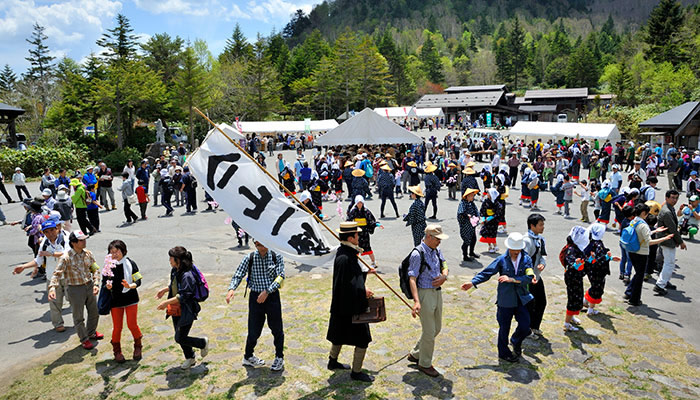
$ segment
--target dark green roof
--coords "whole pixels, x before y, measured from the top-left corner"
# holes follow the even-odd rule
[[[700,102],[688,102],[651,118],[639,124],[640,127],[676,127],[682,125],[685,120],[690,116],[696,113],[699,106]]]

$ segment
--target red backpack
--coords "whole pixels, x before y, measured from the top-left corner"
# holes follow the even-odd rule
[[[565,269],[566,267],[566,253],[568,249],[570,246],[571,245],[567,243],[561,250],[559,254],[559,260],[561,264]]]

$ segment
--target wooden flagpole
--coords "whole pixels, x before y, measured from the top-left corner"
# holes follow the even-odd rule
[[[303,202],[302,202],[265,168],[261,165],[244,149],[234,140],[227,135],[224,131],[215,124],[203,113],[196,107],[193,109],[198,113],[221,133],[230,142],[242,153],[252,161],[270,178],[286,191],[285,192],[297,202],[309,214],[339,241],[341,240],[338,235],[319,218],[309,210]],[[412,309],[412,306],[398,293],[375,271],[372,275],[376,276],[385,286],[409,308]],[[359,254],[357,256],[359,261],[363,263],[368,269],[373,270]]]

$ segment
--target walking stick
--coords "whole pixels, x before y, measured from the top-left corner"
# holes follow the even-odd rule
[[[262,166],[244,149],[234,140],[227,135],[220,127],[215,124],[203,113],[196,107],[193,109],[213,126],[231,143],[242,153],[247,157],[271,179],[281,187],[291,197],[308,213],[332,235],[336,239],[340,241],[340,237],[319,218],[309,210],[303,202],[302,202],[290,191]],[[413,309],[406,300],[398,293],[379,275],[376,272],[372,274],[375,276],[397,297],[410,309]],[[368,269],[373,270],[359,254],[357,256],[359,261],[365,265]]]

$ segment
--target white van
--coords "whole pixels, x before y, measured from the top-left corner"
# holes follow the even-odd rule
[[[491,140],[495,140],[500,139],[502,135],[499,131],[490,129],[479,128],[469,129],[466,135],[472,139],[483,139],[487,137],[491,137]]]
[[[557,122],[565,123],[569,121],[568,120],[567,114],[558,114],[557,117]]]

